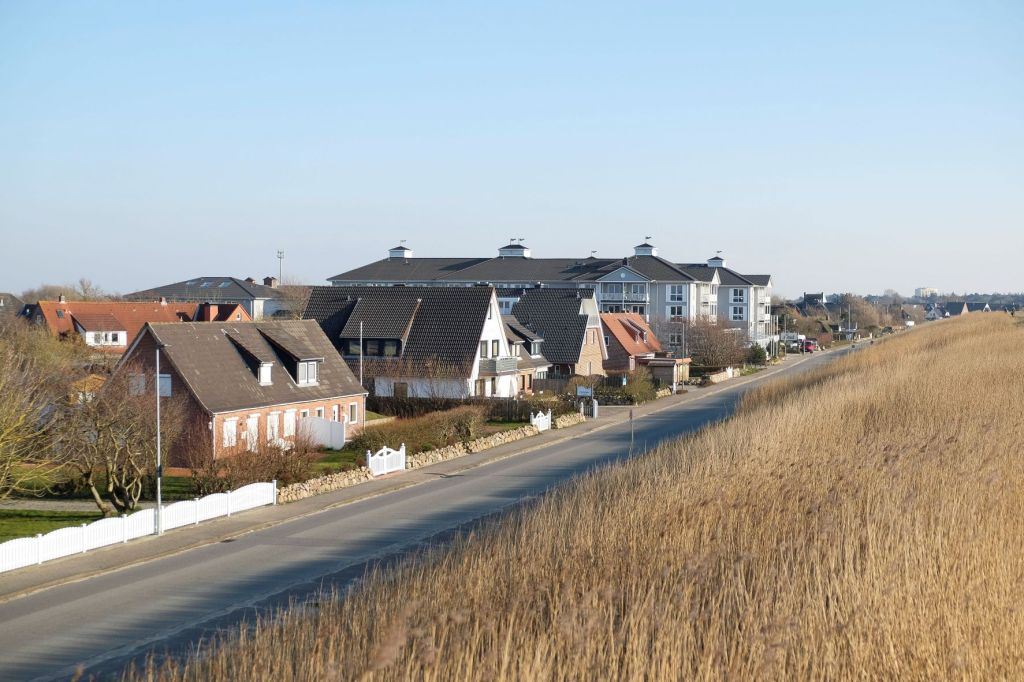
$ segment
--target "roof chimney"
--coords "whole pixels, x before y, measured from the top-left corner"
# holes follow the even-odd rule
[[[402,244],[389,250],[388,255],[389,259],[394,260],[402,260],[411,259],[413,256],[413,251]]]
[[[273,288],[277,288],[278,284],[278,279],[272,276],[268,276],[263,279],[263,285]]]
[[[58,298],[58,303],[66,303],[66,298],[64,294],[60,294]]]
[[[163,306],[167,306],[167,301],[166,297],[162,296],[159,299],[159,304]]]
[[[244,281],[251,284],[255,284],[256,282],[256,280],[255,279],[251,277],[247,277]]]
[[[207,302],[201,305],[200,320],[205,322],[214,321],[217,319],[219,311],[219,305]]]

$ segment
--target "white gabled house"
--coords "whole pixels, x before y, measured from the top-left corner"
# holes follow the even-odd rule
[[[520,352],[510,346],[495,291],[492,287],[418,287],[314,287],[307,302],[304,316],[316,320],[354,372],[363,376],[363,384],[377,396],[423,398],[514,397],[518,392]]]

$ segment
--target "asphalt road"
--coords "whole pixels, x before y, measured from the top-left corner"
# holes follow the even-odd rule
[[[163,655],[180,655],[217,630],[237,626],[240,621],[314,594],[323,587],[342,588],[363,575],[368,565],[393,558],[425,542],[439,542],[454,530],[543,492],[581,472],[629,456],[630,426],[625,423],[517,456],[318,513],[244,535],[77,582],[60,585],[0,604],[0,681],[68,679],[79,665],[101,680],[115,677],[131,659],[138,660],[153,651]],[[742,392],[755,381],[639,418],[635,424],[636,451],[728,416]],[[773,375],[803,371],[842,353],[836,352],[811,356]]]

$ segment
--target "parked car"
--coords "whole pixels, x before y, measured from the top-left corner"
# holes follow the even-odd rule
[[[790,341],[787,345],[787,351],[798,352],[801,350],[801,345],[802,345],[800,341]]]
[[[803,342],[803,348],[804,352],[812,353],[820,349],[819,348],[817,342],[813,340],[808,339]]]

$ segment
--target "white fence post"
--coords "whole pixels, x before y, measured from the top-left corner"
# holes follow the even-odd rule
[[[226,492],[226,516],[231,517],[231,492],[230,490]]]
[[[278,490],[277,481],[275,478],[272,482],[273,488],[273,499],[272,504],[277,506]]]
[[[81,539],[81,553],[85,554],[87,550],[86,537],[86,530],[87,524],[83,522],[80,527],[81,529],[80,535]]]
[[[36,564],[39,565],[42,563],[42,534],[38,533],[36,536]]]
[[[194,498],[193,502],[194,520],[194,525],[199,525],[199,498]]]
[[[121,519],[122,543],[128,543],[128,527],[127,514],[122,512]]]

